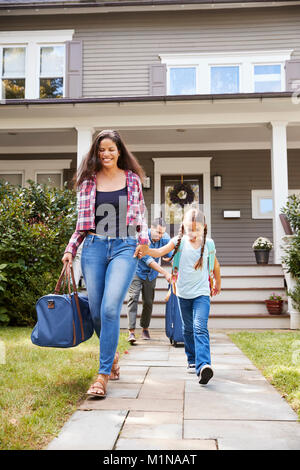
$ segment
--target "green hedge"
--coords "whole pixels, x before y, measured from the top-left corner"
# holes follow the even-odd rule
[[[296,195],[291,195],[288,199],[286,206],[282,209],[282,213],[286,215],[295,234],[291,242],[289,247],[285,251],[286,255],[282,258],[287,268],[287,270],[296,280],[296,286],[293,291],[289,291],[288,294],[291,298],[296,309],[300,311],[300,197]]]
[[[74,229],[76,221],[76,194],[65,187],[61,190],[37,184],[29,180],[29,187],[14,186],[0,181],[0,324],[21,325],[33,325],[36,320],[35,304],[39,297],[53,291],[62,267],[61,259],[68,241]]]

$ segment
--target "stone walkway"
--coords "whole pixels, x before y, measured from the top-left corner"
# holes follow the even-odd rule
[[[210,331],[211,341],[212,363],[215,374],[212,380],[205,386],[200,386],[196,376],[186,372],[186,361],[183,347],[173,348],[163,331],[151,330],[151,341],[138,341],[121,360],[121,379],[116,382],[109,382],[107,398],[102,400],[90,398],[84,401],[79,408],[47,448],[51,450],[170,450],[216,450],[239,449],[300,450],[300,424],[297,420],[297,415],[275,389],[271,386],[243,353],[232,343],[224,332]]]

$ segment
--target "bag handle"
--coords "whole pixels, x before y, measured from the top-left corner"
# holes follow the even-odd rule
[[[75,280],[73,268],[71,265],[68,272],[67,269],[68,262],[66,262],[63,267],[55,288],[54,293],[54,294],[58,295],[61,289],[61,285],[62,283],[63,277],[67,278],[68,282],[68,287],[70,298],[71,296],[70,274],[71,273],[72,282],[72,286],[75,300],[79,318],[80,322],[82,340],[84,341],[84,332],[82,318],[79,301],[78,297],[78,293]]]

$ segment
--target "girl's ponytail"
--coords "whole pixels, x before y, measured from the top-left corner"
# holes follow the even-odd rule
[[[184,233],[184,224],[182,223],[179,230],[178,235],[178,240],[174,249],[173,254],[170,259],[169,261],[172,261],[179,248],[181,241],[182,238]]]
[[[194,267],[196,270],[200,268],[202,269],[203,263],[203,255],[206,241],[207,231],[207,226],[205,223],[204,229],[203,242],[202,242],[200,258],[199,259],[194,266]]]

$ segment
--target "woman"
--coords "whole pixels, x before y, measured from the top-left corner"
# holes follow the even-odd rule
[[[80,244],[84,240],[81,258],[82,271],[88,294],[90,309],[96,332],[100,339],[100,364],[98,378],[88,391],[88,395],[102,398],[106,396],[107,383],[109,378],[113,380],[119,379],[118,353],[116,353],[119,335],[121,308],[128,289],[134,276],[138,260],[137,254],[146,252],[149,241],[147,224],[145,220],[145,209],[141,181],[144,176],[143,170],[135,158],[127,149],[119,134],[112,130],[104,130],[96,136],[88,153],[74,178],[78,196],[77,206],[78,216],[76,228],[66,248],[62,261],[70,266]]]

